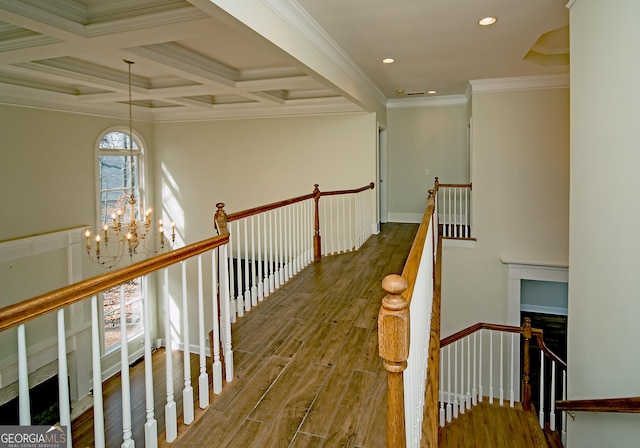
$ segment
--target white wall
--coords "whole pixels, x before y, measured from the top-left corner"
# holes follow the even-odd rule
[[[569,399],[603,398],[637,396],[640,389],[640,358],[637,353],[640,330],[638,323],[640,288],[640,241],[635,232],[640,222],[639,194],[640,138],[637,109],[640,102],[640,92],[635,88],[640,72],[640,62],[636,56],[640,34],[637,19],[640,14],[640,3],[634,0],[603,2],[595,0],[577,0],[570,9],[571,37],[571,202],[568,352]],[[626,414],[578,413],[574,422],[569,419],[569,447],[599,446],[622,447],[637,446],[640,439],[640,414]]]
[[[377,131],[375,114],[358,113],[328,116],[279,118],[160,124],[155,127],[156,190],[162,193],[157,202],[162,202],[167,217],[176,221],[176,230],[188,243],[212,236],[212,219],[216,202],[224,202],[229,213],[312,192],[314,184],[318,183],[322,191],[361,187],[376,179],[376,141]]]
[[[501,256],[524,262],[566,262],[568,254],[569,141],[569,93],[567,88],[484,92],[474,92],[472,108],[473,130],[472,140],[473,224],[472,236],[478,238],[474,248],[445,247],[443,255],[442,337],[478,322],[520,324],[508,321],[507,286],[507,268],[501,261]]]
[[[451,105],[417,106],[397,104],[390,108],[387,114],[388,126],[387,186],[388,190],[388,206],[389,222],[420,222],[426,207],[427,191],[433,187],[436,175],[444,183],[468,183],[467,136],[467,105],[463,102]],[[427,168],[431,174],[426,175]]]
[[[213,236],[213,217],[216,202],[224,202],[226,212],[230,213],[312,192],[314,184],[318,183],[322,191],[357,188],[376,180],[376,150],[377,128],[375,113],[357,113],[342,115],[160,124],[155,127],[157,191],[162,192],[157,202],[162,202],[166,218],[175,221],[178,238],[192,242]],[[180,270],[174,270],[172,274],[171,289],[172,319],[180,315],[182,307],[180,291],[176,280]],[[189,313],[197,308],[196,291],[189,288]],[[197,344],[196,328],[192,327],[190,334],[190,344]],[[175,321],[176,334],[181,332],[182,323]],[[207,287],[210,282],[205,282],[205,296],[210,293]],[[205,315],[210,316],[210,309],[206,306]]]

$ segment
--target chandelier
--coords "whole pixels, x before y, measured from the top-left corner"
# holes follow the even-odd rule
[[[102,232],[96,232],[93,237],[89,228],[84,233],[86,240],[86,251],[91,261],[105,268],[111,268],[117,265],[127,253],[132,263],[137,253],[148,257],[163,251],[172,249],[175,242],[175,224],[171,222],[171,232],[167,235],[163,225],[163,221],[159,219],[157,233],[152,227],[151,215],[153,210],[147,209],[144,213],[144,220],[140,221],[137,216],[142,216],[142,212],[135,195],[133,177],[133,164],[134,156],[133,151],[132,110],[132,91],[131,68],[134,62],[127,60],[123,60],[128,66],[128,96],[129,118],[128,134],[129,150],[129,191],[123,199],[129,204],[129,216],[121,208],[111,214],[112,221],[103,225]]]

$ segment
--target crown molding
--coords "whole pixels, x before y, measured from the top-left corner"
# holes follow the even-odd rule
[[[569,0],[569,2],[564,6],[568,9],[572,9],[571,8],[577,0]]]
[[[329,35],[295,0],[260,0],[281,19],[287,23],[299,36],[312,46],[321,54],[362,87],[376,100],[383,105],[387,102],[387,98],[361,69],[348,55]]]
[[[568,88],[570,85],[570,78],[568,73],[566,74],[519,77],[476,80],[470,80],[472,93],[505,91],[526,90],[557,88]]]
[[[464,95],[447,95],[449,96],[408,98],[390,99],[387,102],[387,108],[399,108],[422,107],[446,106],[467,104],[467,97]]]

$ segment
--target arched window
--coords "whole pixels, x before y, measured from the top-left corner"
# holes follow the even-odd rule
[[[144,205],[144,199],[141,173],[143,152],[135,137],[131,139],[128,133],[116,130],[105,133],[99,141],[98,158],[99,202],[99,223],[101,228],[104,224],[112,224],[113,216],[121,212],[121,219],[129,221],[132,212],[130,202],[132,194],[137,204],[133,211],[137,220]]]
[[[144,207],[143,144],[130,130],[114,129],[103,134],[98,143],[97,154],[98,202],[98,229],[105,225],[111,226],[116,222],[128,223],[132,215],[139,219]],[[103,349],[106,354],[120,347],[120,296],[119,287],[101,293],[103,305]],[[137,278],[125,285],[125,303],[128,341],[143,334],[143,294],[146,289],[142,278]]]

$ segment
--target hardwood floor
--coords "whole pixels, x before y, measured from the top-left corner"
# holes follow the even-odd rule
[[[539,425],[538,420],[534,412],[527,412],[520,409],[496,404],[490,405],[485,397],[485,401],[467,411],[453,422],[440,429],[440,448],[483,448],[487,447],[498,448],[547,448],[548,446],[543,432]]]
[[[185,430],[181,428],[177,442],[160,446],[191,447],[215,446],[220,447],[385,447],[386,373],[382,368],[377,349],[377,316],[383,294],[380,281],[387,274],[400,272],[418,226],[410,224],[384,224],[381,234],[372,236],[359,251],[325,258],[311,265],[233,325],[233,343],[236,379],[225,386],[222,393],[213,399],[210,407],[197,415],[197,420]],[[107,423],[108,447],[119,446],[122,433],[119,423],[119,387],[115,387],[113,399],[104,398],[107,422],[118,420],[117,424]],[[134,414],[134,420],[144,422],[144,393],[141,378],[138,387],[132,371],[132,395],[140,407]],[[83,426],[74,422],[74,446],[90,446],[93,440],[81,439],[76,443],[76,433],[84,434]],[[164,390],[156,392],[156,417],[161,427]],[[134,434],[137,446],[143,446],[143,435]],[[180,396],[181,387],[176,386],[176,399]],[[160,390],[164,388],[163,381],[157,381]],[[157,362],[162,363],[163,357],[158,355]]]

